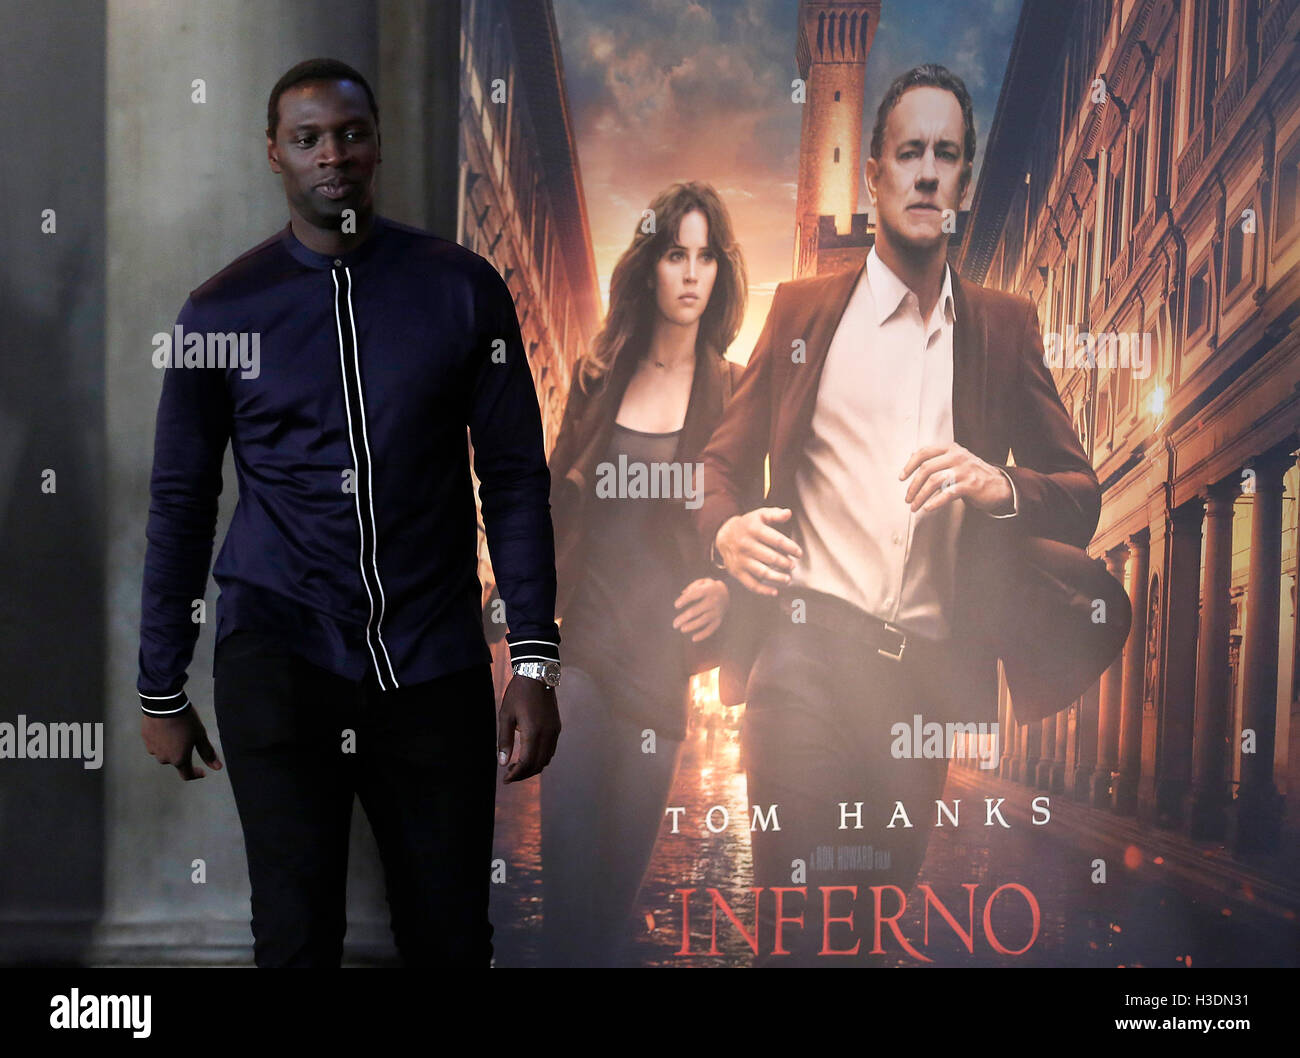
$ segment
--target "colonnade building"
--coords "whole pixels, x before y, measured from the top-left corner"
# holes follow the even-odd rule
[[[1088,692],[1061,713],[1034,724],[1018,724],[1003,684],[1004,775],[1245,852],[1271,851],[1296,834],[1300,785],[1300,642],[1297,638],[1297,500],[1300,415],[1300,4],[1297,0],[1087,0],[1074,4],[1025,0],[958,264],[975,282],[1029,296],[1036,304],[1056,386],[1103,487],[1102,519],[1090,548],[1127,587],[1134,619],[1124,652]]]

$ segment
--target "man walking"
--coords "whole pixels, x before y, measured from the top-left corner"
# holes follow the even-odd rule
[[[705,498],[698,517],[706,547],[765,607],[764,635],[748,682],[743,741],[749,800],[763,818],[751,833],[760,907],[759,953],[763,962],[837,965],[874,948],[874,887],[881,887],[882,918],[898,910],[890,884],[906,894],[921,865],[946,777],[947,759],[897,759],[890,730],[897,721],[978,719],[996,707],[994,660],[977,641],[981,602],[970,589],[970,572],[1005,538],[1021,533],[1086,545],[1098,521],[1101,491],[1043,361],[1035,309],[1026,299],[984,289],[955,275],[946,263],[947,235],[968,184],[976,145],[972,106],[963,83],[942,67],[927,64],[897,78],[880,104],[864,175],[877,212],[876,242],[860,270],[781,284],[736,396],[703,455]],[[771,455],[769,506],[746,512],[738,499],[762,475],[764,454]],[[781,933],[777,934],[777,888],[782,886]],[[966,805],[965,826],[982,825]]]
[[[349,823],[354,793],[361,799],[383,860],[394,938],[406,964],[488,965],[492,951],[488,906],[495,777],[492,753],[494,697],[476,566],[476,515],[466,433],[468,429],[494,571],[505,603],[513,671],[496,726],[497,759],[510,783],[537,774],[551,759],[558,735],[559,632],[554,622],[554,551],[540,414],[509,289],[486,260],[453,243],[374,215],[373,192],[380,151],[377,105],[365,78],[341,62],[319,58],[291,68],[273,88],[268,106],[267,155],[287,194],[290,223],[193,291],[157,355],[166,366],[158,412],[142,604],[139,689],[146,749],[189,780],[205,775],[190,762],[192,749],[212,768],[223,767],[183,686],[199,627],[191,615],[205,592],[227,441],[232,444],[240,498],[213,573],[218,585],[214,706],[249,858],[255,960],[259,966],[339,966],[342,950]]]

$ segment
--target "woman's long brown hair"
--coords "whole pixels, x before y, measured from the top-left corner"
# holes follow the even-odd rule
[[[702,182],[677,182],[658,194],[649,208],[654,230],[649,230],[645,213],[638,220],[631,244],[619,259],[610,280],[610,308],[603,327],[594,340],[591,352],[579,361],[576,380],[586,392],[592,383],[604,376],[624,355],[640,355],[647,350],[657,308],[654,284],[656,266],[662,255],[675,243],[681,221],[688,213],[699,210],[707,220],[709,246],[719,266],[708,305],[700,318],[697,346],[712,347],[721,357],[739,332],[747,302],[747,277],[740,248],[735,239],[729,215],[714,187]]]

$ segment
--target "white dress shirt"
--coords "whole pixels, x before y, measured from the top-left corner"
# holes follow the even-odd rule
[[[872,248],[831,342],[820,381],[804,459],[795,477],[803,554],[791,575],[794,590],[801,585],[845,600],[908,633],[939,639],[949,638],[958,534],[968,508],[961,497],[933,511],[912,511],[904,498],[912,480],[898,477],[912,453],[920,447],[949,444],[954,440],[952,407],[954,302],[950,269],[946,264],[941,294],[928,320],[922,320],[917,297]]]

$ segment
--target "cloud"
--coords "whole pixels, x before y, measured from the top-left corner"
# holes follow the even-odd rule
[[[745,257],[755,297],[735,348],[746,358],[770,305],[769,292],[791,275],[802,107],[791,99],[791,82],[798,74],[794,53],[798,0],[618,0],[553,0],[598,272],[604,287],[618,257],[628,245],[643,210],[661,189],[679,179],[699,179],[715,186],[728,209]],[[973,97],[981,140],[990,124],[1021,0],[972,5],[956,0],[908,0],[908,4],[885,3],[866,69],[863,146],[865,156],[877,104],[892,77],[921,62],[940,61],[964,79]],[[858,179],[861,212],[868,207]]]

